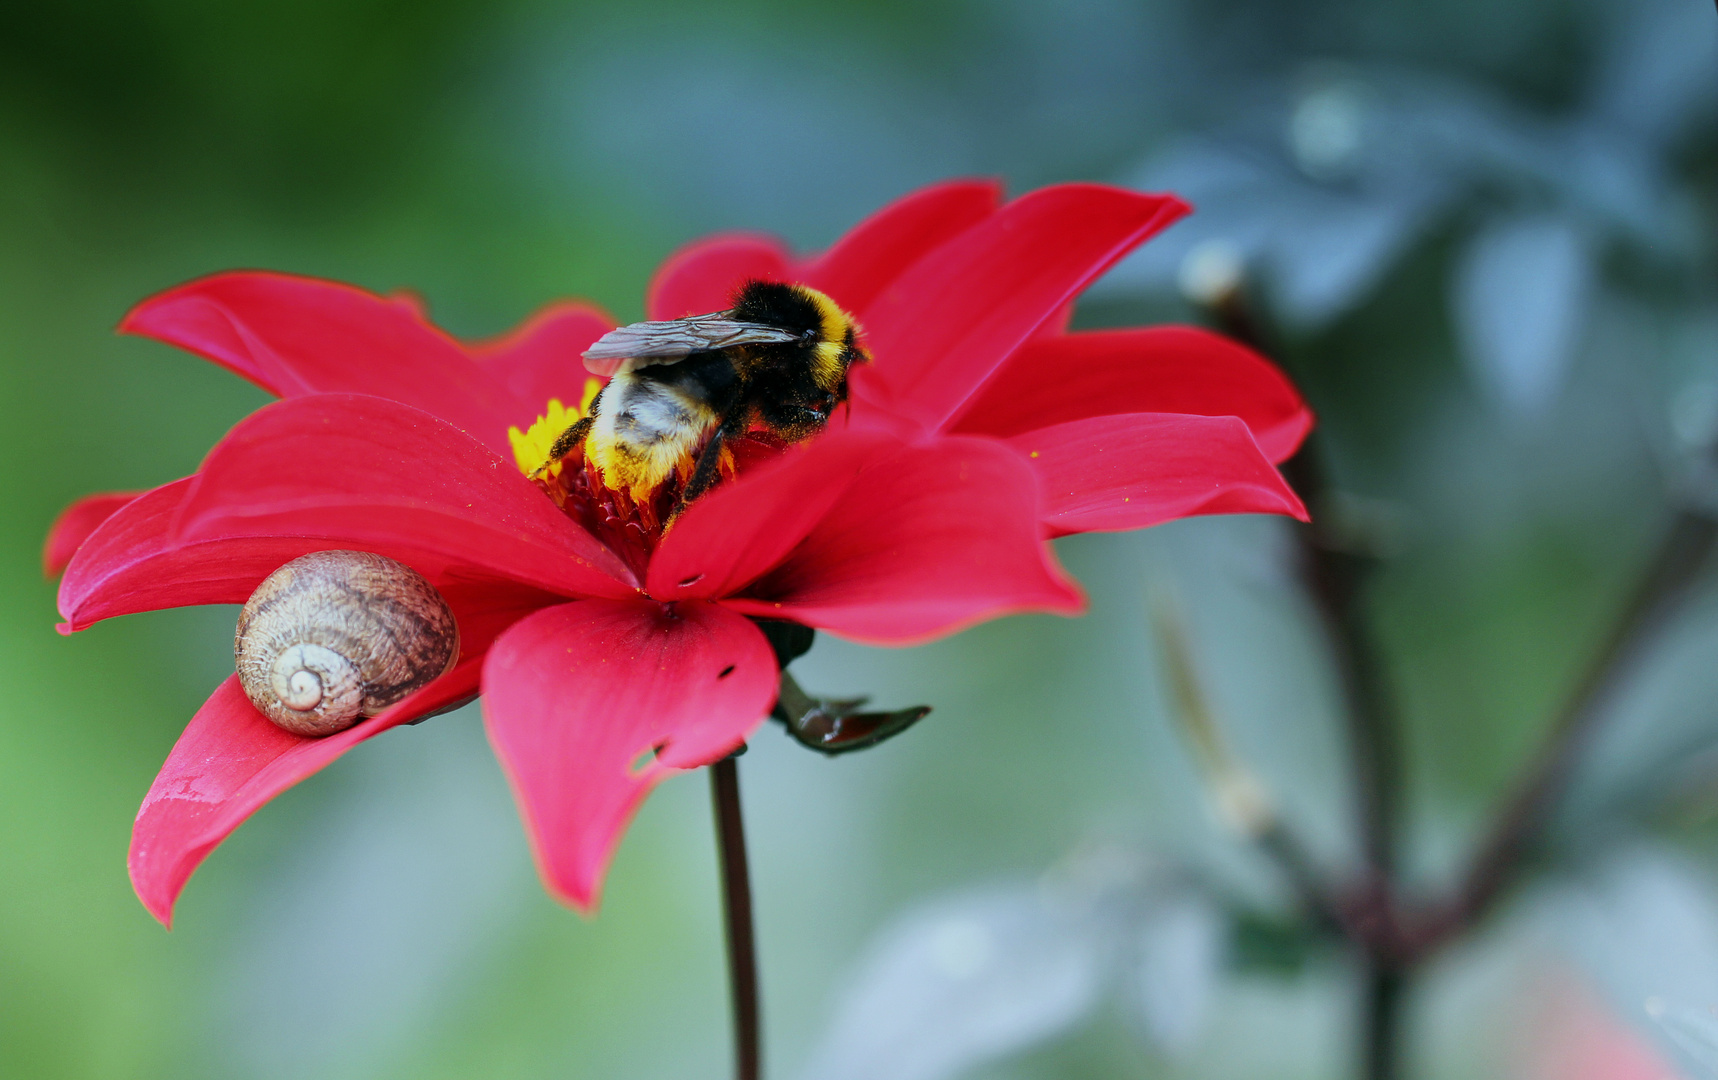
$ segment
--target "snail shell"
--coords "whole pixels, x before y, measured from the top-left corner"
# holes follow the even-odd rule
[[[335,550],[310,553],[284,565],[262,582],[241,611],[235,635],[236,670],[246,694],[258,710],[283,729],[302,736],[329,736],[377,713],[447,672],[460,652],[457,624],[444,599],[422,576],[401,563],[373,553]]]

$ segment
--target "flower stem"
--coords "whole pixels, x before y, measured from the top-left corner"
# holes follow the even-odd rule
[[[751,893],[735,754],[710,766],[713,804],[723,891],[727,949],[735,1035],[735,1080],[759,1080],[761,1073],[760,1014]]]
[[[1344,924],[1358,949],[1362,967],[1363,1053],[1360,1076],[1366,1080],[1398,1080],[1402,1062],[1402,1000],[1411,969],[1399,963],[1401,949],[1395,878],[1402,763],[1393,702],[1362,596],[1364,581],[1374,561],[1348,548],[1329,528],[1330,489],[1318,461],[1318,443],[1311,438],[1285,469],[1291,483],[1313,510],[1316,522],[1298,527],[1303,578],[1322,618],[1345,692],[1347,724],[1364,868],[1363,876],[1347,901]]]
[[[1401,1001],[1406,984],[1403,972],[1398,968],[1374,963],[1367,969],[1363,1000],[1363,1016],[1364,1030],[1362,1051],[1365,1056],[1360,1074],[1370,1080],[1398,1080],[1400,1073],[1400,1025],[1402,1017]]]
[[[1321,453],[1322,435],[1313,431],[1283,469],[1286,479],[1307,505],[1313,520],[1296,528],[1302,578],[1323,625],[1342,684],[1363,867],[1362,877],[1341,906],[1341,927],[1356,948],[1362,969],[1362,1058],[1360,1065],[1362,1080],[1396,1080],[1402,1069],[1402,1000],[1412,968],[1403,963],[1396,870],[1403,766],[1395,703],[1364,599],[1365,582],[1377,563],[1364,537],[1344,535]],[[1224,332],[1267,355],[1274,354],[1239,284],[1217,300],[1213,310]]]
[[[1478,849],[1454,900],[1428,928],[1421,948],[1426,951],[1480,921],[1520,873],[1529,854],[1542,837],[1587,748],[1592,743],[1615,690],[1632,671],[1645,646],[1685,602],[1718,545],[1718,523],[1703,508],[1685,507],[1665,530],[1654,555],[1638,579],[1633,592],[1554,723],[1540,751]]]

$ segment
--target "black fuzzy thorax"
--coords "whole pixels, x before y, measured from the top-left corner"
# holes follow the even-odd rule
[[[799,442],[816,434],[848,396],[847,367],[865,361],[851,318],[833,309],[832,302],[803,288],[774,282],[748,281],[734,295],[730,310],[706,318],[766,326],[787,332],[792,340],[777,342],[753,341],[720,349],[692,352],[676,360],[648,363],[619,373],[598,398],[595,410],[605,417],[613,407],[615,439],[622,447],[672,440],[681,446],[694,443],[695,465],[683,482],[668,521],[717,482],[730,457],[725,450],[736,440],[750,438],[778,444]],[[593,432],[588,419],[568,431]]]
[[[673,386],[682,397],[701,403],[721,418],[730,439],[758,425],[784,441],[798,441],[815,433],[847,395],[844,363],[842,375],[832,386],[819,381],[813,359],[824,333],[822,312],[814,301],[789,284],[754,281],[744,284],[735,295],[730,314],[735,320],[772,326],[796,335],[796,341],[745,346],[692,354],[679,362],[642,367],[635,372],[638,380]],[[860,356],[850,328],[842,341],[845,362]]]
[[[823,332],[821,313],[814,302],[792,286],[777,282],[751,281],[743,285],[735,295],[732,310],[733,317],[738,321],[760,323],[810,338],[813,345]]]

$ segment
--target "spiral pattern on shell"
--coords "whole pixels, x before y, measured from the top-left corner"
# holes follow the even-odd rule
[[[376,714],[450,670],[460,652],[457,624],[443,597],[419,574],[397,561],[373,553],[333,550],[308,554],[284,565],[262,582],[241,611],[235,634],[235,668],[247,696],[262,714],[287,731],[304,736],[327,736]]]

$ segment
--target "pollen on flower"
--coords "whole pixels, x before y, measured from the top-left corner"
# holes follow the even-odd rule
[[[550,453],[557,439],[578,421],[586,417],[602,385],[598,379],[590,378],[586,381],[577,409],[568,409],[556,398],[547,403],[545,414],[539,416],[527,431],[521,432],[517,426],[509,428],[508,434],[518,467],[528,478],[540,475],[558,476],[562,467],[559,460],[550,460]]]

